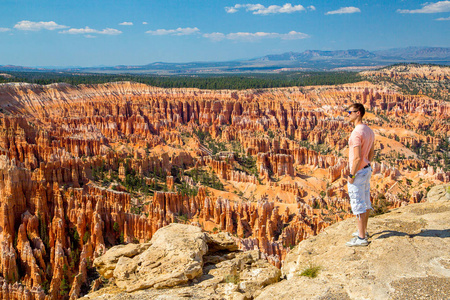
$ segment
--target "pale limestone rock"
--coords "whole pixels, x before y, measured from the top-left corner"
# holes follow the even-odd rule
[[[244,269],[240,274],[240,279],[239,288],[240,290],[249,292],[254,297],[260,294],[261,288],[277,282],[278,282],[281,275],[281,271],[277,268],[273,266],[268,263],[256,263],[254,268],[248,269]]]
[[[251,299],[258,295],[261,289],[267,285],[276,282],[280,279],[281,271],[261,257],[259,251],[255,250],[246,252],[228,252],[237,248],[233,237],[226,233],[212,234],[202,233],[200,228],[195,226],[176,224],[172,224],[157,231],[151,242],[151,246],[144,252],[134,257],[118,257],[113,274],[115,284],[85,296],[85,299],[179,299],[215,299],[242,300]]]
[[[160,288],[171,287],[185,283],[201,275],[202,274],[203,256],[207,251],[206,235],[199,227],[173,223],[158,230],[153,237],[151,241],[151,246],[145,251],[132,259],[119,259],[114,271],[115,282],[118,287],[130,292],[151,287]]]
[[[221,260],[214,256],[214,260],[208,257],[204,261],[210,262],[215,260],[220,262],[209,265],[204,268],[204,275],[200,279],[212,277],[214,278],[206,280],[201,283],[204,286],[211,286],[216,285],[221,294],[230,295],[235,292],[241,293],[241,296],[236,295],[229,299],[236,299],[234,297],[240,297],[246,295],[250,298],[255,296],[259,293],[260,289],[268,285],[279,281],[281,274],[280,270],[263,259],[260,258],[259,251],[255,250],[251,251],[238,253],[235,255],[227,255]]]
[[[427,195],[427,201],[430,202],[434,202],[444,200],[450,200],[450,195],[447,191],[448,184],[444,184],[442,185],[438,185],[431,188]]]
[[[138,264],[136,260],[123,256],[124,257],[120,257],[113,272],[114,278],[119,279],[126,280],[132,276],[134,276],[134,272],[135,272],[138,266]]]
[[[315,237],[303,241],[287,255],[282,270],[287,279],[266,287],[256,299],[262,300],[269,299],[377,299],[445,299],[450,293],[450,201],[431,202],[419,203],[396,209],[386,214],[369,219],[370,243],[368,247],[349,248],[344,245],[351,237],[351,233],[355,231],[355,218],[350,219],[334,224]],[[300,273],[311,265],[320,266],[320,270],[317,278],[300,277]],[[416,282],[439,282],[439,289],[422,289]]]
[[[233,251],[237,251],[238,249],[237,240],[232,237],[230,233],[226,232],[220,232],[217,234],[207,234],[207,236],[208,252],[211,253],[217,251],[224,250]]]
[[[142,244],[135,244],[119,245],[111,248],[103,255],[95,259],[93,263],[97,270],[104,278],[108,279],[113,276],[113,272],[115,268],[117,263],[121,257],[133,257],[141,253],[150,247],[151,243],[144,243]]]

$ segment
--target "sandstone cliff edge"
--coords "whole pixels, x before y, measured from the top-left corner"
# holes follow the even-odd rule
[[[332,225],[316,236],[303,241],[289,252],[281,269],[284,279],[276,283],[277,274],[268,272],[267,265],[257,267],[257,260],[254,251],[248,252],[246,261],[248,273],[262,274],[273,281],[268,281],[243,276],[239,272],[236,262],[245,263],[244,254],[219,256],[216,252],[215,258],[218,268],[209,266],[190,283],[166,289],[149,288],[129,293],[119,290],[112,280],[110,285],[86,296],[85,299],[207,299],[290,299],[447,299],[450,292],[450,208],[449,195],[445,195],[445,185],[434,187],[429,193],[427,202],[414,204],[395,209],[388,213],[371,218],[369,222],[371,244],[365,248],[347,248],[345,242],[354,230],[354,219],[349,219]],[[303,270],[312,266],[321,268],[316,279],[300,275]],[[114,273],[119,273],[122,266],[118,263]],[[205,262],[212,263],[211,256],[206,256]],[[160,275],[170,281],[169,274]],[[253,284],[253,289],[247,289],[248,284]],[[260,291],[254,288],[267,286]],[[229,280],[231,274],[234,274],[233,280]],[[169,231],[166,226],[164,230]]]

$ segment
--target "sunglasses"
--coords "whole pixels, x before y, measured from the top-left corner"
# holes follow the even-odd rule
[[[347,111],[349,115],[354,112],[358,112],[356,111]]]

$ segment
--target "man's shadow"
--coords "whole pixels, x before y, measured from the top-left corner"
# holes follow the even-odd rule
[[[409,234],[402,232],[390,230],[386,230],[373,234],[376,235],[381,235],[374,238],[377,239],[382,239],[391,237],[396,236],[407,236],[411,238],[418,237],[418,236],[423,237],[433,237],[446,238],[450,238],[450,229],[437,230],[431,229],[425,229],[420,232],[421,233],[413,234]]]

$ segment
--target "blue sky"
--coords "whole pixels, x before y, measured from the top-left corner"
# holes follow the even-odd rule
[[[413,46],[450,47],[450,1],[429,2],[412,0],[396,1],[354,1],[350,0],[334,1],[305,0],[297,1],[186,0],[142,1],[100,0],[0,0],[0,65],[52,66],[140,65],[155,62],[221,61],[252,58],[291,51],[356,49],[377,50]]]

